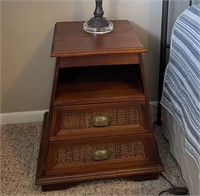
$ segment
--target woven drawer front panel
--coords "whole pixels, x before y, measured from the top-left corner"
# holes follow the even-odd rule
[[[77,129],[93,127],[91,122],[93,117],[100,116],[107,116],[112,118],[112,121],[111,126],[131,125],[135,125],[140,123],[140,118],[139,113],[140,115],[139,107],[133,107],[129,109],[115,109],[107,111],[94,111],[84,112],[78,111],[80,112],[74,112],[64,113],[62,117],[61,124],[61,129]]]
[[[79,146],[67,147],[59,148],[57,149],[57,153],[56,164],[72,164],[89,162],[93,161],[91,157],[91,154],[96,150],[106,149],[110,151],[111,153],[109,160],[118,159],[139,158],[145,157],[144,146],[142,142],[140,141],[133,141],[131,142],[124,142],[113,144],[90,145],[86,146]]]

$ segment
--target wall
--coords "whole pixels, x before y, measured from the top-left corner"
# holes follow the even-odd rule
[[[51,42],[52,40],[54,24],[58,21],[64,21],[87,20],[91,17],[94,10],[94,0],[89,0],[43,1],[30,0],[22,1],[2,1],[2,14],[1,18],[2,28],[2,96],[2,113],[24,111],[43,110],[48,109],[50,100],[55,59],[50,58]],[[157,99],[158,73],[160,38],[160,29],[162,0],[104,0],[103,5],[105,16],[109,19],[128,19],[146,47],[150,51],[144,57],[145,73],[148,92],[150,100],[153,101]]]
[[[1,58],[2,51],[1,46],[2,46],[1,41],[1,31],[2,33],[1,24],[1,20],[0,21],[0,112],[1,110],[1,88],[2,84],[1,86],[2,79],[1,74],[2,76],[1,65],[2,64],[1,61],[2,63]],[[2,19],[2,17],[1,13],[2,13],[1,9],[2,5],[1,7],[2,3],[0,0],[0,15]],[[0,122],[1,124],[1,120],[0,118]]]

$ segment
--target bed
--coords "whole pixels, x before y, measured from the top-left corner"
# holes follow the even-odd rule
[[[163,133],[168,140],[170,145],[170,150],[177,161],[181,169],[183,177],[189,190],[190,195],[200,195],[200,4],[189,6],[184,12],[182,12],[176,20],[176,21],[172,30],[170,47],[169,62],[165,70],[162,91],[161,105],[163,109],[162,112],[162,117]]]

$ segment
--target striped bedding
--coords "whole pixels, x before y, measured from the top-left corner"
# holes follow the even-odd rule
[[[186,151],[194,158],[199,168],[200,162],[200,4],[194,5],[185,10],[177,19],[173,28],[171,38],[171,42],[170,55],[169,62],[166,69],[163,86],[163,92],[162,96],[161,103],[164,108],[168,110],[175,119],[179,126],[184,130],[185,140],[185,145]]]

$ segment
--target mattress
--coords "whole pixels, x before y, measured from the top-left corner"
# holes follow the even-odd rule
[[[193,157],[186,151],[185,142],[184,130],[178,125],[176,121],[169,112],[165,109],[163,109],[162,117],[163,127],[163,133],[166,138],[169,142],[170,147],[170,151],[174,157],[177,161],[181,169],[182,175],[188,188],[190,195],[200,195],[200,186],[199,169],[197,164]]]
[[[196,5],[190,7],[186,10],[178,17],[176,21],[172,32],[170,53],[169,62],[166,69],[165,74],[163,86],[162,98],[161,103],[173,116],[178,124],[184,130],[186,147],[188,152],[195,158],[197,163],[200,164],[200,96],[200,32],[200,5]]]

